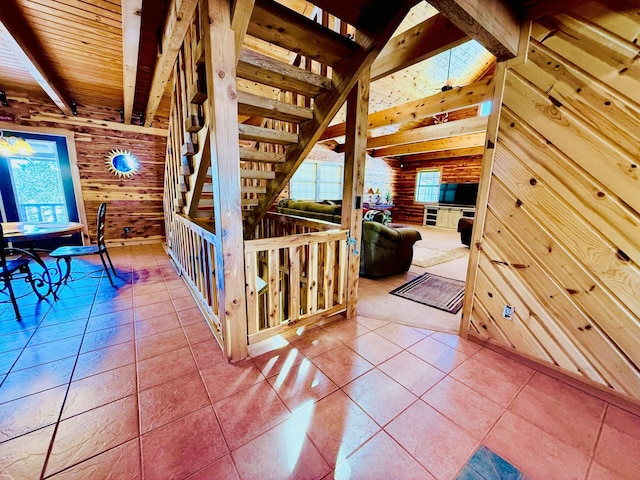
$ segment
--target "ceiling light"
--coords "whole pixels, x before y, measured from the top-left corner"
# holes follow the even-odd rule
[[[0,130],[0,156],[10,157],[11,156],[30,156],[36,152],[31,145],[23,138],[16,136],[4,136],[4,132]]]

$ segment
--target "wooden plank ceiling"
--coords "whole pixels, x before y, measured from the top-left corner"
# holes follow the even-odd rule
[[[139,123],[139,113],[145,113],[158,50],[158,34],[162,29],[167,2],[160,0],[127,0],[123,11],[120,0],[5,0],[0,11],[0,89],[6,91],[8,96],[33,96],[43,92],[66,114],[71,115],[71,104],[74,103],[77,114],[82,117],[82,106],[90,106],[116,110],[126,110],[135,116],[133,123]],[[157,111],[160,118],[168,119],[169,98],[168,94]],[[47,88],[55,91],[60,101],[54,100]],[[125,78],[125,63],[130,74]]]
[[[192,0],[4,0],[0,13],[0,90],[7,92],[9,99],[43,94],[66,115],[83,115],[82,106],[89,106],[122,111],[123,122],[150,126],[156,120],[168,121],[170,102],[168,82],[176,54],[196,3]],[[470,28],[459,20],[469,8],[466,0],[445,0],[434,3],[447,17],[425,2],[406,2],[413,7],[372,66],[373,80],[370,98],[370,112],[382,111],[402,105],[411,109],[412,102],[434,95],[443,84],[443,78],[437,74],[446,61],[439,54],[470,40],[467,33],[481,40],[488,38],[487,46],[504,59],[514,54],[513,42],[518,33],[514,26],[496,33],[494,22],[481,16]],[[294,63],[298,46],[279,47],[277,37],[268,43],[258,39],[262,34],[256,31],[244,35],[252,9],[260,9],[261,2],[235,1],[232,23],[237,30],[238,54],[244,48],[267,54],[288,64]],[[457,87],[469,84],[490,72],[494,57],[485,52],[475,58],[459,58],[450,54],[447,72],[457,60],[469,67],[459,78],[452,79]],[[351,11],[353,24],[358,23],[361,34],[379,30],[385,20],[368,13],[376,10],[376,2],[352,2],[351,6],[339,8]],[[336,4],[328,0],[316,0],[315,5],[303,0],[279,0],[288,9],[313,19],[323,9],[329,13]],[[501,12],[500,17],[515,25],[514,18],[527,15],[502,0],[490,0],[487,12]],[[268,94],[275,99],[279,89],[248,79],[238,81],[238,90],[247,94]],[[420,122],[412,121],[370,134],[385,135],[444,121],[431,113]],[[532,16],[552,7],[547,2],[528,0],[523,4]],[[242,111],[239,120],[256,123],[260,110]],[[349,54],[337,44],[329,51],[320,51],[317,55],[336,55],[341,58]],[[449,116],[448,120],[460,120],[473,115],[469,109]],[[344,120],[339,111],[332,123],[339,124]],[[405,155],[421,153],[415,149],[404,149]],[[273,12],[265,11],[259,14],[267,20]],[[427,139],[436,140],[433,132],[426,131]],[[453,133],[468,134],[460,124],[461,130]],[[336,59],[324,59],[330,65]]]

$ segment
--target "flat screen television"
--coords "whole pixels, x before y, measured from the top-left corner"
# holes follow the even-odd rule
[[[478,183],[449,183],[445,184],[441,184],[439,195],[439,203],[447,205],[468,206],[472,207],[475,206],[478,192]]]

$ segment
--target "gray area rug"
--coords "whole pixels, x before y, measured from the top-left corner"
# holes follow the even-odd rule
[[[445,311],[451,313],[455,314],[461,309],[463,301],[465,282],[436,275],[426,273],[389,292],[391,294]]]

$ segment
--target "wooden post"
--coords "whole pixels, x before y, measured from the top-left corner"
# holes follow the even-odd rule
[[[225,0],[204,0],[207,31],[205,37],[208,103],[209,131],[214,207],[216,247],[215,252],[215,273],[219,315],[222,331],[225,354],[233,362],[247,357],[247,324],[244,257],[240,187],[239,140],[237,121],[237,103],[234,34],[230,27],[230,11],[229,2]]]
[[[470,248],[470,255],[467,274],[462,316],[459,330],[459,334],[463,339],[468,337],[470,318],[473,305],[473,298],[478,267],[479,251],[484,228],[489,190],[493,165],[493,160],[497,138],[499,121],[502,103],[502,96],[504,88],[506,66],[506,62],[499,62],[494,77],[494,93],[492,101],[492,112],[488,122],[482,166],[482,170],[473,230]]]
[[[462,316],[458,335],[466,339],[468,335],[475,292],[475,286],[479,261],[479,253],[484,232],[484,227],[486,216],[489,192],[493,168],[495,149],[498,139],[500,116],[502,109],[502,100],[504,92],[507,68],[526,61],[531,26],[531,22],[526,22],[521,26],[518,55],[514,58],[497,64],[494,76],[494,90],[492,98],[492,111],[488,121],[482,165],[482,170],[477,201],[477,205],[471,241]]]
[[[346,315],[348,319],[355,318],[358,295],[359,273],[362,226],[362,200],[363,196],[366,153],[368,114],[370,69],[366,69],[354,86],[349,94],[347,101],[346,134],[344,172],[342,214],[342,228],[350,230],[349,236],[355,243],[350,245],[349,250],[346,296]]]

